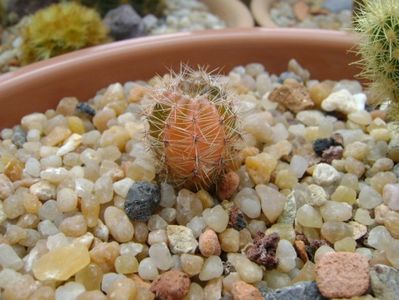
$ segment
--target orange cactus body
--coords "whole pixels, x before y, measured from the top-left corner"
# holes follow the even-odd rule
[[[170,173],[179,174],[183,178],[192,178],[191,183],[197,186],[205,186],[216,170],[219,164],[223,164],[225,133],[223,128],[215,125],[220,123],[220,117],[215,105],[206,99],[194,101],[179,101],[171,111],[167,121],[168,125],[164,131],[164,135],[166,164]]]
[[[199,78],[197,74],[189,72],[181,75],[173,85],[154,93],[155,103],[148,115],[150,145],[159,162],[160,168],[160,176],[165,177],[167,181],[178,186],[183,186],[191,189],[208,188],[218,180],[220,176],[230,167],[234,150],[234,142],[238,139],[239,135],[236,129],[237,122],[232,103],[226,92],[219,87],[215,86],[212,77],[204,71]]]

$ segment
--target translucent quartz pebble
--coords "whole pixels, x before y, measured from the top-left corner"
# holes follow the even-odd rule
[[[113,206],[110,206],[105,209],[104,216],[105,223],[108,227],[112,236],[119,242],[126,242],[130,241],[133,237],[134,233],[134,227],[125,213],[125,212],[118,208]]]
[[[355,203],[356,201],[356,191],[353,189],[349,187],[342,185],[341,185],[337,187],[337,188],[331,196],[331,200],[341,202],[345,202],[351,205]]]
[[[324,220],[327,221],[346,221],[352,218],[352,206],[346,203],[333,201],[327,201],[320,209],[321,214]]]
[[[262,184],[258,184],[255,189],[258,195],[261,200],[261,204],[262,210],[264,214],[271,223],[275,222],[283,211],[285,205],[287,201],[287,197],[281,193],[274,189]]]
[[[291,242],[283,239],[279,241],[276,251],[276,255],[278,259],[278,269],[284,272],[288,272],[295,268],[297,255],[295,250],[291,243]]]
[[[60,247],[50,251],[37,260],[33,267],[33,273],[36,278],[41,281],[50,280],[56,280],[65,281],[85,267],[90,263],[90,257],[87,248],[83,246],[73,245]]]
[[[228,253],[228,260],[235,268],[239,275],[242,280],[248,283],[253,283],[258,282],[262,279],[263,275],[263,271],[261,267],[255,263],[249,260],[245,255],[241,254],[232,253]]]
[[[378,250],[384,250],[387,246],[393,239],[388,230],[383,226],[377,226],[370,230],[370,231],[368,235],[367,244],[372,247]]]
[[[294,155],[291,159],[290,165],[290,169],[293,171],[297,178],[301,178],[304,174],[305,173],[307,168],[308,168],[308,160],[303,156],[298,155]]]
[[[176,199],[176,195],[173,186],[164,182],[162,183],[161,184],[161,195],[160,206],[165,207],[172,207],[175,205]]]
[[[381,196],[376,190],[371,187],[367,185],[363,185],[360,191],[358,200],[359,202],[359,206],[362,208],[368,209],[372,209],[374,208],[383,202],[383,200]]]
[[[94,185],[94,192],[95,196],[101,205],[102,204],[109,202],[113,199],[113,184],[111,176],[105,175],[103,175],[97,179]]]
[[[185,225],[194,217],[200,215],[203,209],[202,203],[199,200],[197,195],[186,189],[183,189],[179,191],[176,201],[176,219],[179,225]]]
[[[332,221],[328,221],[323,224],[321,228],[321,233],[324,238],[331,243],[333,243],[346,237],[352,237],[353,235],[353,231],[352,227],[348,224],[343,222]]]
[[[12,269],[6,268],[4,268],[4,269],[0,271],[0,288],[5,288],[7,285],[20,280],[21,279],[23,275],[20,273],[19,273]]]
[[[227,212],[223,209],[221,205],[218,205],[212,208],[209,208],[203,211],[203,217],[206,224],[215,231],[219,233],[224,231],[226,228],[228,224],[229,220],[229,216]]]
[[[234,198],[234,202],[240,209],[244,214],[253,219],[259,217],[261,212],[261,207],[259,198],[255,190],[251,188],[243,188],[236,194]]]
[[[356,240],[351,237],[346,237],[342,239],[335,242],[334,245],[334,249],[338,252],[354,252],[356,248]]]
[[[398,211],[399,211],[399,184],[387,184],[384,186],[383,193],[383,198],[384,202],[387,206],[393,210]]]
[[[105,274],[104,275],[102,279],[101,286],[101,290],[105,292],[105,293],[109,293],[113,284],[118,281],[123,279],[126,278],[124,275],[110,272]]]
[[[78,296],[84,292],[85,292],[85,288],[82,284],[75,282],[69,282],[64,285],[58,287],[55,292],[55,299],[60,300],[68,300],[77,299]]]
[[[118,181],[114,183],[113,184],[113,189],[116,194],[122,197],[126,197],[130,188],[134,182],[132,179],[128,178],[124,178],[124,179]]]
[[[369,210],[361,208],[358,208],[355,213],[354,220],[364,225],[371,225],[374,223],[374,219],[371,218]]]
[[[145,280],[153,280],[159,275],[158,270],[152,258],[148,257],[142,260],[139,265],[138,272],[140,277]]]
[[[24,263],[23,262],[12,247],[7,244],[1,242],[0,247],[0,265],[4,268],[8,268],[12,269],[17,270],[21,269]]]
[[[165,271],[171,268],[173,263],[172,257],[168,248],[165,243],[159,243],[152,245],[149,249],[149,255],[152,260],[156,266],[159,270]]]
[[[288,274],[276,270],[266,271],[265,277],[268,287],[275,289],[282,288],[289,285],[291,280]]]
[[[202,269],[199,275],[199,279],[202,281],[207,281],[218,277],[222,275],[223,271],[223,264],[221,259],[217,256],[209,256],[205,261],[202,267]]]
[[[323,224],[321,215],[320,214],[316,209],[311,206],[307,204],[305,204],[298,209],[296,218],[299,224],[305,227],[316,228],[321,228]]]
[[[399,267],[399,251],[398,253],[399,245],[399,240],[393,240],[388,244],[387,245],[385,249],[386,255],[386,256],[388,260],[392,265],[394,267],[398,269]]]
[[[80,283],[84,285],[87,291],[88,290],[98,290],[100,289],[103,276],[103,272],[98,264],[91,263],[84,268],[79,271],[75,274],[75,281]]]
[[[204,262],[204,258],[200,256],[191,254],[182,254],[180,258],[181,262],[182,270],[190,276],[193,276],[199,274],[202,268]]]

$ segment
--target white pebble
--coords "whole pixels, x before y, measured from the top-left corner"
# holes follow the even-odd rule
[[[134,182],[133,180],[127,177],[114,183],[113,184],[113,189],[116,194],[122,197],[126,197],[128,192],[130,188]]]
[[[259,217],[261,213],[261,206],[259,198],[255,190],[251,188],[243,188],[238,192],[234,198],[234,202],[244,214],[253,219]]]
[[[140,261],[139,267],[138,269],[138,273],[141,278],[145,280],[153,280],[159,275],[158,270],[152,258],[148,257]]]
[[[77,299],[78,296],[84,292],[85,292],[85,288],[83,284],[76,282],[67,282],[67,283],[63,285],[58,287],[55,292],[55,299],[58,300],[73,300]]]
[[[223,263],[219,256],[211,256],[206,259],[204,263],[201,271],[199,275],[199,279],[202,281],[206,281],[219,277],[223,274]]]
[[[4,268],[9,268],[14,270],[18,270],[22,268],[23,266],[23,262],[12,247],[7,244],[1,242],[0,247],[0,265]]]
[[[173,262],[172,257],[168,248],[165,243],[158,243],[150,246],[149,251],[149,257],[151,258],[153,262],[159,270],[165,271],[171,268],[173,264]]]
[[[225,211],[221,205],[216,205],[215,207],[211,208],[209,208],[203,211],[203,217],[206,224],[215,231],[219,233],[223,232],[226,228],[229,221],[229,216],[227,212]]]

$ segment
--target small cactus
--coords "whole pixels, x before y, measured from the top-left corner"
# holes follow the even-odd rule
[[[370,86],[371,90],[381,101],[390,100],[390,105],[388,111],[391,120],[399,121],[399,1],[395,0],[367,0],[362,4],[358,14],[355,19],[355,28],[361,35],[361,39],[359,47],[359,52],[363,58],[358,62],[363,69],[362,76],[370,81]]]
[[[160,177],[177,186],[182,186],[193,189],[203,188],[208,189],[212,184],[216,183],[222,174],[232,167],[235,142],[239,139],[237,114],[234,109],[232,100],[227,88],[213,75],[209,74],[204,70],[192,70],[185,66],[180,74],[172,74],[172,80],[153,93],[155,103],[150,109],[147,115],[147,119],[149,123],[148,137],[152,151],[158,159],[160,167]]]
[[[22,55],[21,59],[24,64],[30,63],[62,54],[101,43],[105,41],[107,37],[107,30],[98,13],[94,10],[75,3],[64,3],[54,4],[35,13],[24,27],[21,34],[23,42],[22,47]]]

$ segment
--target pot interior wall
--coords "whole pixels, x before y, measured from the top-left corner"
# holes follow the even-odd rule
[[[182,62],[193,66],[206,64],[211,69],[218,68],[223,72],[228,72],[234,65],[259,62],[265,65],[270,73],[279,73],[286,70],[289,59],[294,58],[312,73],[312,78],[323,79],[352,79],[359,71],[356,67],[349,64],[357,60],[354,54],[349,50],[354,48],[356,42],[353,36],[338,32],[290,29],[250,29],[248,30],[228,30],[200,33],[185,33],[168,36],[152,37],[125,41],[87,49],[38,63],[0,77],[0,128],[9,127],[19,122],[22,116],[32,112],[42,112],[49,108],[54,108],[61,98],[67,96],[75,96],[84,101],[95,95],[95,92],[111,83],[151,78],[155,74],[161,74],[168,72],[168,68],[178,69]]]

